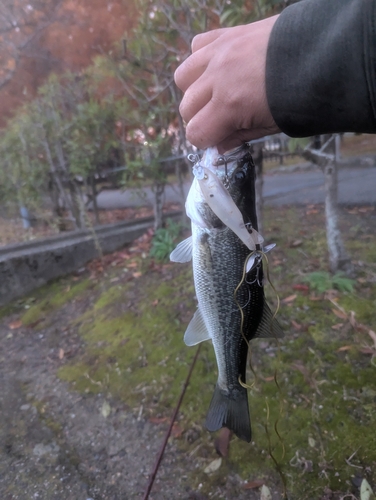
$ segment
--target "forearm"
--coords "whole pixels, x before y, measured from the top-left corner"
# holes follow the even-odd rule
[[[269,42],[266,63],[266,88],[268,103],[273,117],[280,129],[289,135],[298,137],[325,133],[351,131],[358,132],[376,132],[376,0],[304,0],[287,8],[279,17],[273,28]]]

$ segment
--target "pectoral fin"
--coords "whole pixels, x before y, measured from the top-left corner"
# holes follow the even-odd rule
[[[170,260],[173,262],[184,263],[189,262],[192,258],[192,236],[188,238],[179,243],[175,249],[171,252],[170,256]]]
[[[187,346],[193,346],[199,343],[211,339],[210,335],[207,329],[203,318],[200,309],[197,310],[188,326],[184,336],[184,341]]]
[[[274,316],[270,309],[268,305],[265,300],[264,305],[262,318],[254,336],[254,338],[284,338],[284,333],[280,325]]]

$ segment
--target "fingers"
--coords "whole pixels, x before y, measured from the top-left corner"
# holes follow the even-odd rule
[[[216,145],[221,154],[241,145],[242,143],[280,132],[280,130],[272,118],[261,120],[259,124],[249,123],[249,128],[241,128],[237,120],[237,116],[232,115],[224,101],[212,96],[208,101],[192,118],[188,123],[186,127],[186,135],[188,140],[194,145],[200,149],[205,149]]]
[[[234,126],[231,122],[229,124],[226,108],[211,97],[207,104],[200,109],[192,118],[188,123],[186,129],[186,134],[189,141],[197,147],[201,149],[205,149],[208,147],[214,146],[226,139],[230,135],[233,130]]]
[[[212,88],[210,85],[206,85],[203,83],[199,85],[191,85],[188,89],[184,95],[179,107],[180,114],[185,122],[188,123],[201,109],[205,107],[212,97]]]
[[[217,145],[218,151],[221,155],[239,146],[245,142],[251,141],[265,136],[274,134],[280,132],[277,126],[276,128],[260,129],[243,129],[236,132],[227,137]]]
[[[204,73],[211,58],[214,51],[207,47],[209,45],[216,40],[227,31],[227,28],[220,29],[211,31],[195,36],[192,41],[192,55],[187,58],[177,69],[174,76],[176,85],[184,92]],[[206,49],[204,52],[199,49]]]
[[[271,115],[266,96],[265,79],[265,64],[268,43],[272,27],[276,20],[277,16],[257,23],[212,31],[195,37],[192,42],[192,54],[177,70],[175,74],[176,85],[185,93],[180,106],[180,113],[187,124],[187,138],[194,145],[202,149],[216,145],[225,150],[235,147],[242,142],[260,137],[278,130]]]
[[[209,57],[204,54],[198,52],[193,54],[184,61],[176,70],[174,76],[175,82],[178,87],[184,92],[203,74],[207,66],[209,61]]]
[[[224,32],[229,28],[221,28],[223,29],[218,29],[214,30],[204,33],[196,35],[193,39],[191,44],[192,52],[193,53],[206,46],[214,41],[219,37],[224,34]]]

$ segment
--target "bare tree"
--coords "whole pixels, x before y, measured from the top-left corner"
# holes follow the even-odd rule
[[[329,256],[329,264],[330,270],[333,274],[341,270],[351,275],[352,269],[351,261],[345,249],[339,227],[338,192],[338,175],[337,162],[338,152],[337,150],[339,142],[336,138],[336,135],[325,135],[320,138],[317,137],[304,151],[304,157],[321,167],[325,177],[325,201],[326,231]]]

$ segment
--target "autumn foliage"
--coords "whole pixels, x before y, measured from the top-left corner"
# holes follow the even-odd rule
[[[120,38],[133,27],[137,13],[133,0],[80,0],[79,2],[70,0],[3,0],[0,12],[0,127],[4,125],[21,103],[35,96],[37,89],[51,73],[61,73],[67,71],[78,72],[91,63],[94,56],[109,52],[114,42]]]

